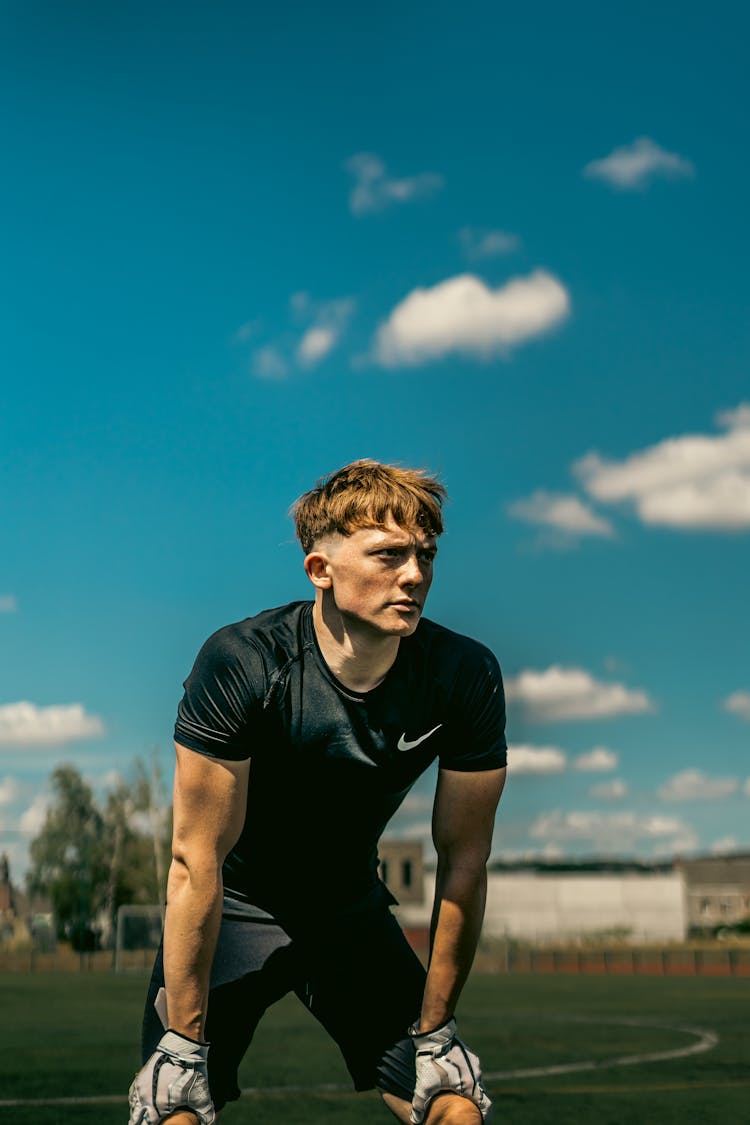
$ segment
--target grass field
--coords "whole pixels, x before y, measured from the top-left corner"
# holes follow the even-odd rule
[[[704,1125],[750,1120],[750,979],[475,974],[466,990],[459,1021],[464,1038],[481,1054],[485,1073],[496,1076],[487,1083],[496,1105],[496,1125],[633,1125],[682,1123],[696,1118]],[[25,1125],[123,1125],[127,1119],[125,1092],[137,1065],[140,1016],[146,985],[145,975],[55,974],[0,974],[0,1120]],[[334,1047],[299,1003],[291,997],[277,1005],[266,1017],[241,1073],[242,1086],[254,1089],[222,1114],[222,1125],[367,1125],[392,1120],[375,1095],[355,1095],[348,1090],[348,1077]],[[657,1053],[689,1046],[697,1040],[684,1027],[713,1030],[720,1041],[710,1050],[687,1057],[621,1066],[604,1065],[614,1057]],[[516,1070],[587,1062],[600,1064],[594,1069],[545,1076],[513,1077]],[[87,1104],[52,1105],[27,1104],[35,1099],[100,1098]]]

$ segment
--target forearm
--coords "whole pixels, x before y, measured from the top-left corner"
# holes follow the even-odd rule
[[[216,859],[191,863],[175,858],[170,868],[164,936],[164,969],[169,1026],[174,1030],[195,1040],[203,1040],[211,970],[221,919],[223,890],[220,867]]]
[[[420,1027],[425,1030],[437,1027],[454,1015],[460,994],[470,971],[480,936],[486,900],[486,869],[484,864],[451,865],[446,863],[438,866],[431,932],[431,952],[422,1008]]]

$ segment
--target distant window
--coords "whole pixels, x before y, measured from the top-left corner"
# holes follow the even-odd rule
[[[404,860],[402,864],[402,886],[409,889],[412,885],[412,862],[409,860]]]
[[[705,915],[711,913],[711,900],[707,898],[700,899],[700,910],[701,914]]]

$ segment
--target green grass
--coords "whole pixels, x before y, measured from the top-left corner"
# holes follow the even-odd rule
[[[498,1125],[638,1125],[683,1123],[688,1116],[708,1125],[745,1120],[750,1092],[749,979],[522,975],[476,976],[467,987],[460,1015],[461,1034],[481,1054],[486,1074],[589,1060],[603,1062],[615,1056],[667,1050],[691,1043],[690,1037],[671,1028],[689,1025],[714,1030],[721,1038],[716,1049],[688,1058],[545,1077],[490,1080]],[[97,972],[76,974],[0,974],[0,1100],[122,1095],[122,1102],[74,1106],[0,1106],[0,1121],[23,1125],[125,1125],[125,1092],[138,1063],[140,1017],[146,986],[146,976],[116,976]],[[391,1120],[376,1095],[353,1095],[336,1049],[296,999],[287,998],[270,1011],[242,1068],[241,1084],[256,1090],[225,1111],[221,1125],[367,1125]],[[323,1082],[341,1085],[341,1092],[315,1090]],[[289,1090],[299,1086],[310,1093]]]

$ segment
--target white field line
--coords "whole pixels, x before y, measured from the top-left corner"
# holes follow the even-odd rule
[[[613,1057],[595,1061],[587,1061],[543,1067],[494,1072],[483,1075],[486,1081],[502,1081],[506,1079],[540,1077],[650,1063],[687,1057],[705,1052],[717,1046],[720,1037],[713,1031],[689,1026],[676,1026],[641,1022],[636,1020],[607,1020],[600,1022],[620,1026],[647,1027],[652,1029],[672,1031],[695,1037],[696,1041],[683,1047],[662,1051]]]
[[[720,1038],[714,1031],[688,1026],[674,1026],[628,1019],[623,1020],[585,1021],[612,1025],[640,1027],[677,1032],[693,1037],[696,1041],[680,1048],[634,1055],[620,1056],[594,1061],[587,1061],[536,1068],[517,1069],[487,1073],[483,1076],[486,1082],[496,1082],[511,1079],[541,1077],[656,1062],[687,1057],[708,1051],[716,1047]],[[121,1104],[127,1102],[127,1094],[99,1095],[83,1097],[74,1097],[0,1099],[0,1108]],[[352,1092],[351,1086],[338,1084],[319,1084],[300,1086],[289,1085],[245,1088],[242,1093],[248,1095]]]

